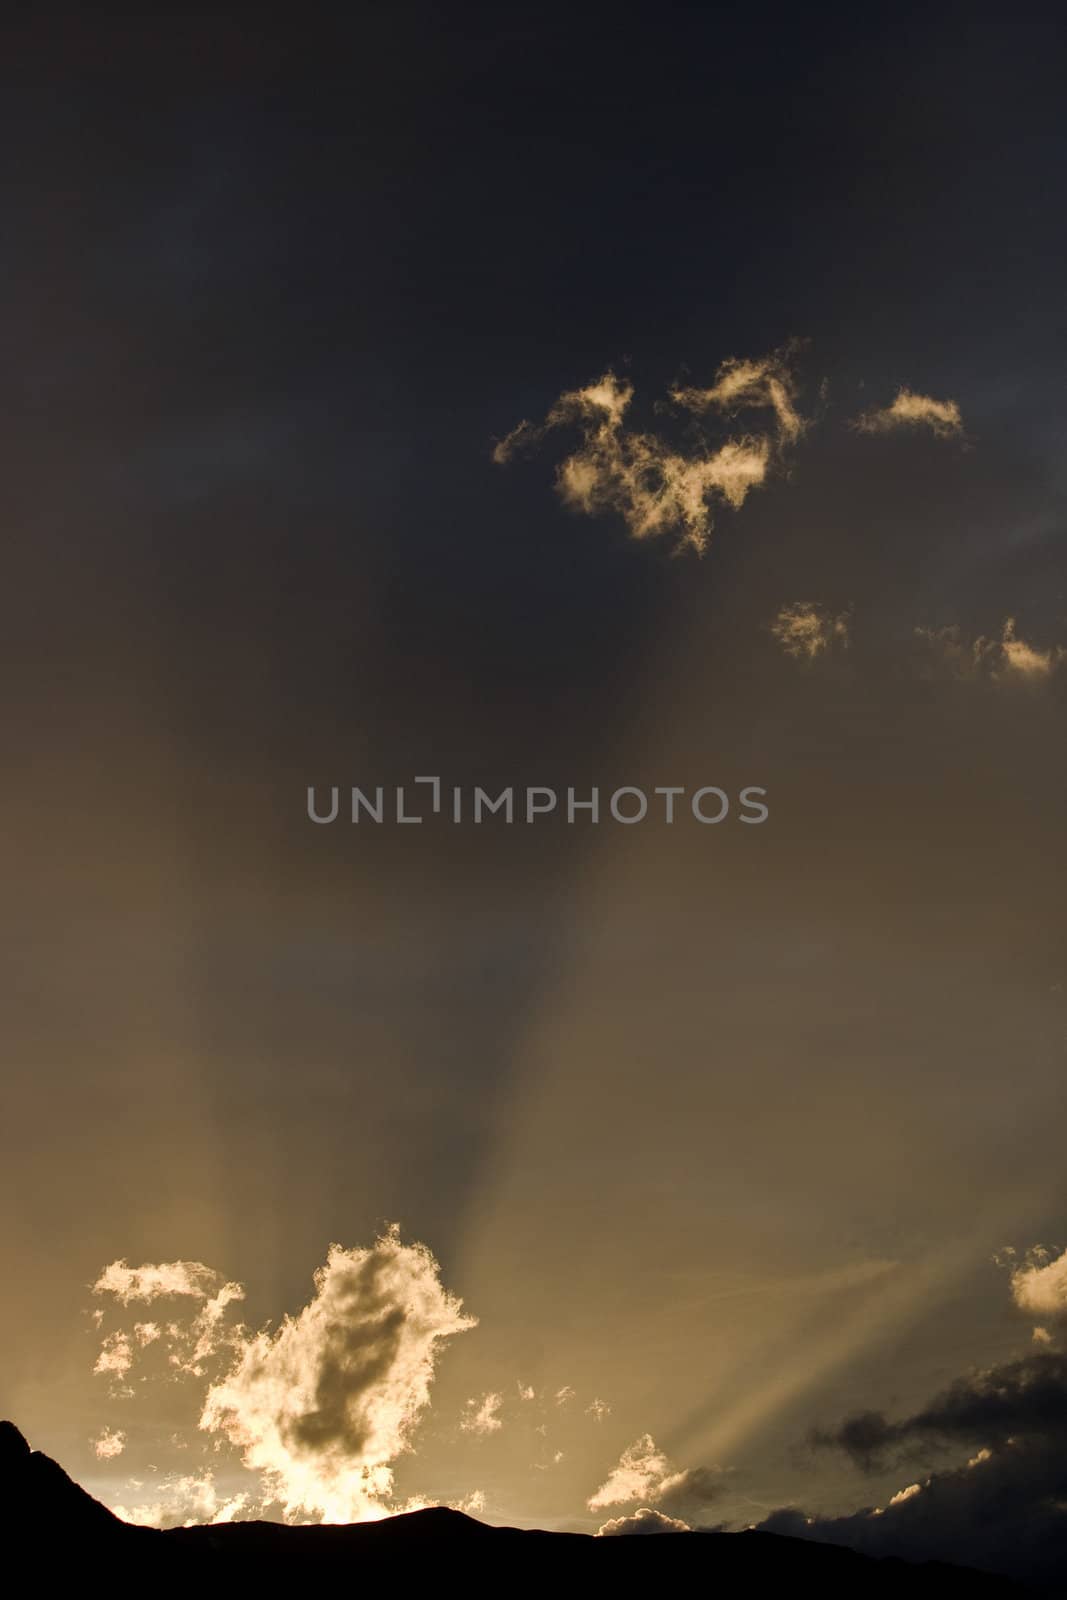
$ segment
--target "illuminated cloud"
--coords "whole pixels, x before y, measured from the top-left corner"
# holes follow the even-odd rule
[[[1028,1252],[1023,1264],[1013,1270],[1011,1281],[1011,1292],[1016,1305],[1023,1311],[1044,1322],[1067,1320],[1067,1250],[1058,1256],[1040,1246]],[[1045,1327],[1035,1328],[1035,1340],[1040,1335],[1045,1336],[1038,1342],[1049,1342],[1051,1336]]]
[[[595,1422],[600,1423],[611,1413],[611,1406],[599,1398],[594,1398],[586,1409],[586,1414],[591,1416]]]
[[[146,1265],[133,1269],[120,1259],[105,1267],[92,1287],[92,1293],[99,1295],[109,1294],[125,1307],[135,1301],[148,1302],[167,1297],[209,1298],[219,1280],[219,1275],[201,1263],[180,1261]]]
[[[998,656],[1001,669],[1007,673],[1030,679],[1041,679],[1049,676],[1067,655],[1067,651],[1062,646],[1043,651],[1037,649],[1017,636],[1015,618],[1007,618],[1000,640],[990,642],[988,648]]]
[[[797,659],[811,661],[835,647],[847,649],[850,637],[850,618],[848,613],[831,614],[821,605],[810,602],[796,602],[782,607],[770,627],[771,632],[785,653]]]
[[[915,629],[916,635],[954,675],[963,679],[984,677],[997,681],[1035,684],[1047,680],[1067,658],[1067,648],[1056,646],[1041,650],[1018,636],[1016,618],[1007,617],[998,638],[978,637],[971,641],[965,640],[956,625],[935,629],[923,627]]]
[[[575,1390],[569,1385],[565,1385],[556,1392],[554,1399],[557,1406],[565,1406],[575,1398]]]
[[[187,1347],[183,1349],[180,1344],[171,1352],[170,1360],[180,1371],[199,1376],[204,1374],[204,1363],[225,1345],[233,1343],[241,1337],[241,1331],[225,1329],[223,1323],[228,1306],[244,1298],[244,1289],[236,1283],[224,1283],[216,1294],[205,1301],[189,1330]]]
[[[212,1472],[197,1475],[172,1476],[162,1480],[160,1497],[152,1502],[113,1506],[115,1513],[124,1521],[137,1526],[157,1528],[187,1527],[204,1524],[218,1524],[241,1520],[255,1512],[248,1495],[240,1494],[220,1500]]]
[[[618,1463],[601,1486],[587,1501],[589,1510],[599,1510],[616,1505],[625,1505],[640,1501],[649,1501],[668,1513],[676,1513],[702,1507],[719,1496],[721,1475],[717,1469],[699,1468],[676,1470],[667,1457],[656,1445],[651,1435],[646,1433],[623,1452]]]
[[[484,1490],[476,1489],[471,1492],[460,1500],[447,1502],[451,1508],[471,1516],[481,1515],[485,1510],[486,1504],[486,1496]]]
[[[130,1329],[105,1335],[94,1371],[120,1377],[129,1371],[134,1361],[134,1344],[142,1349],[161,1341],[167,1349],[169,1365],[179,1373],[204,1376],[206,1361],[231,1344],[239,1331],[223,1325],[228,1307],[245,1296],[240,1284],[224,1281],[221,1274],[199,1262],[179,1261],[130,1267],[123,1259],[106,1266],[92,1287],[93,1295],[110,1297],[120,1307],[172,1299],[196,1301],[198,1308],[190,1318],[165,1322],[139,1321]],[[105,1319],[103,1311],[93,1318],[98,1328]]]
[[[559,396],[542,425],[524,421],[494,447],[493,460],[504,465],[522,450],[538,446],[551,430],[564,427],[577,430],[580,444],[557,468],[556,489],[567,507],[591,516],[611,511],[621,516],[634,539],[671,535],[677,547],[705,550],[712,530],[712,508],[717,504],[739,509],[751,490],[762,485],[784,446],[795,441],[802,429],[786,354],[759,361],[729,361],[720,368],[714,384],[706,389],[676,387],[669,395],[676,408],[687,412],[698,433],[693,447],[683,453],[661,434],[626,427],[634,386],[607,371],[597,382]],[[742,409],[772,411],[771,431],[748,431],[720,442],[707,438],[698,421],[711,412],[730,417]]]
[[[611,1519],[605,1522],[597,1531],[596,1537],[622,1536],[687,1532],[691,1531],[688,1524],[682,1520],[670,1517],[652,1508],[642,1507],[630,1516]]]
[[[731,417],[744,409],[770,408],[775,415],[777,430],[782,439],[791,442],[798,438],[806,425],[796,407],[795,382],[790,366],[795,347],[790,348],[762,360],[728,360],[721,365],[712,386],[705,388],[675,386],[670,392],[671,399],[680,406],[699,414],[714,410]]]
[[[114,1459],[123,1453],[126,1443],[126,1434],[119,1430],[114,1431],[106,1426],[97,1438],[92,1442],[94,1453],[98,1459],[105,1460]]]
[[[326,1263],[315,1275],[315,1297],[294,1317],[287,1317],[277,1330],[246,1335],[233,1369],[208,1390],[199,1426],[225,1438],[240,1450],[245,1467],[262,1475],[265,1491],[282,1505],[287,1520],[355,1521],[381,1517],[394,1510],[392,1462],[411,1447],[411,1434],[427,1404],[440,1341],[476,1325],[441,1284],[437,1262],[422,1244],[404,1245],[394,1227],[367,1250],[331,1246]]]
[[[125,1378],[133,1363],[133,1354],[128,1336],[119,1330],[106,1336],[103,1341],[93,1369],[94,1374],[106,1376],[115,1379]]]
[[[590,1510],[600,1510],[614,1505],[627,1504],[642,1499],[655,1499],[662,1485],[671,1474],[671,1466],[666,1456],[656,1446],[651,1436],[646,1433],[623,1452],[617,1465],[597,1491],[587,1501]]]
[[[462,1431],[484,1436],[500,1430],[503,1424],[499,1414],[503,1396],[497,1392],[487,1392],[480,1399],[473,1397],[467,1401],[460,1427]]]
[[[864,412],[852,424],[858,431],[872,434],[883,433],[903,428],[927,428],[940,438],[963,437],[963,425],[959,404],[952,400],[937,400],[902,387],[890,406]]]

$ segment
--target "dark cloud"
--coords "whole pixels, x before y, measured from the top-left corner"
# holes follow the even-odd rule
[[[958,1561],[1045,1584],[1067,1571],[1067,1357],[1053,1353],[1041,1353],[957,1380],[921,1410],[897,1423],[874,1411],[853,1416],[834,1429],[815,1435],[817,1445],[841,1448],[865,1471],[884,1464],[891,1456],[964,1446],[972,1452],[963,1464],[936,1471],[901,1490],[888,1504],[837,1517],[810,1516],[793,1508],[777,1511],[761,1525],[765,1530],[847,1545],[872,1555]]]
[[[700,1515],[708,1505],[722,1498],[724,1485],[724,1474],[721,1468],[699,1466],[687,1469],[669,1478],[656,1498],[657,1509],[669,1516],[696,1521],[704,1520]]]

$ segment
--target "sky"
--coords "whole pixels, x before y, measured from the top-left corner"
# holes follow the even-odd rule
[[[2,709],[5,748],[0,1409],[98,1496],[141,1520],[348,1519],[444,1500],[493,1521],[573,1529],[767,1524],[880,1549],[1002,1564],[1014,1545],[1063,1553],[1067,1206],[1061,1155],[1067,1004],[1062,908],[1067,612],[1064,558],[1064,32],[1051,7],[618,8],[566,17],[327,7],[298,19],[59,12],[14,23],[4,61]],[[515,805],[473,822],[476,793]]]

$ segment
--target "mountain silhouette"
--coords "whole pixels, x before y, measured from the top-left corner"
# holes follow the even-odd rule
[[[938,1563],[910,1564],[893,1558],[877,1560],[844,1548],[763,1532],[703,1532],[595,1538],[588,1535],[493,1527],[443,1506],[399,1515],[379,1522],[336,1526],[243,1522],[160,1531],[127,1525],[82,1489],[50,1458],[32,1449],[13,1422],[0,1422],[0,1485],[5,1567],[23,1559],[37,1586],[49,1587],[58,1577],[82,1584],[100,1576],[149,1593],[177,1580],[211,1590],[218,1584],[268,1591],[322,1577],[358,1583],[370,1581],[447,1583],[474,1593],[536,1582],[566,1586],[567,1592],[649,1595],[699,1583],[721,1594],[813,1592],[823,1600],[972,1600],[1019,1600],[1034,1593],[1007,1579]]]

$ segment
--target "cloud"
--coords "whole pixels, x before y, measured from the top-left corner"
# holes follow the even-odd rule
[[[698,1510],[717,1497],[721,1491],[720,1470],[701,1467],[682,1470],[675,1469],[667,1457],[656,1445],[651,1435],[645,1433],[623,1452],[618,1463],[604,1482],[587,1501],[588,1509],[594,1510],[641,1501],[649,1501],[668,1513]]]
[[[697,413],[713,410],[732,416],[746,408],[770,408],[775,415],[778,434],[782,440],[791,442],[797,439],[806,425],[796,407],[796,386],[790,364],[797,346],[789,347],[761,360],[729,359],[720,366],[714,384],[708,388],[674,386],[670,392],[671,399],[678,405]]]
[[[163,1493],[154,1502],[113,1506],[115,1513],[124,1521],[137,1526],[157,1528],[187,1527],[204,1524],[219,1524],[243,1519],[254,1510],[247,1494],[240,1494],[220,1500],[212,1472],[198,1475],[177,1475],[163,1479],[161,1486]]]
[[[601,1486],[587,1501],[589,1509],[595,1510],[645,1499],[655,1498],[662,1483],[672,1472],[667,1458],[656,1446],[651,1435],[646,1433],[623,1452],[618,1463]]]
[[[1023,1263],[1012,1271],[1011,1290],[1013,1299],[1019,1309],[1043,1321],[1067,1321],[1067,1250],[1058,1255],[1042,1247],[1034,1247],[1027,1255]],[[1049,1342],[1051,1335],[1045,1327],[1035,1328],[1035,1339],[1043,1335],[1039,1342]]]
[[[131,1267],[121,1258],[105,1267],[91,1288],[94,1295],[108,1297],[121,1308],[171,1299],[196,1301],[198,1308],[190,1318],[175,1318],[163,1324],[155,1321],[138,1321],[131,1330],[125,1329],[105,1334],[94,1371],[122,1379],[134,1365],[135,1345],[142,1349],[161,1341],[169,1363],[177,1373],[204,1376],[206,1362],[239,1338],[240,1330],[223,1325],[228,1308],[245,1297],[242,1285],[224,1280],[221,1274],[200,1262],[179,1261]],[[102,1325],[106,1315],[101,1311],[93,1317],[97,1327]]]
[[[473,1397],[467,1401],[464,1414],[459,1425],[462,1431],[484,1436],[500,1430],[503,1425],[498,1413],[502,1403],[502,1395],[497,1392],[487,1392],[480,1399]]]
[[[119,1330],[106,1336],[103,1340],[93,1370],[94,1374],[107,1376],[113,1379],[123,1379],[129,1371],[133,1363],[133,1353],[128,1336]]]
[[[595,1422],[600,1423],[611,1413],[611,1406],[599,1398],[594,1397],[590,1404],[586,1409],[586,1414],[591,1416]]]
[[[704,551],[712,530],[712,509],[716,504],[739,510],[751,490],[762,485],[786,445],[794,442],[804,426],[795,405],[788,351],[757,361],[728,361],[720,367],[714,384],[706,389],[676,387],[669,394],[675,409],[688,413],[694,439],[687,451],[675,447],[664,434],[626,427],[635,387],[609,371],[595,382],[560,396],[541,425],[524,421],[493,448],[493,460],[503,465],[525,450],[539,446],[551,430],[576,429],[580,443],[557,467],[556,488],[565,505],[588,516],[611,512],[621,516],[634,539],[671,536],[677,547]],[[719,442],[708,437],[701,422],[711,412],[731,417],[741,410],[769,410],[774,420],[769,430],[747,431]]]
[[[795,602],[784,606],[770,625],[770,631],[787,654],[795,658],[810,661],[835,647],[845,649],[849,646],[851,619],[847,612],[834,615],[815,602]]]
[[[314,1298],[295,1316],[286,1317],[278,1329],[245,1336],[232,1370],[207,1390],[200,1427],[226,1439],[241,1451],[244,1466],[260,1474],[266,1491],[282,1505],[287,1520],[353,1521],[377,1518],[399,1508],[389,1503],[393,1493],[392,1462],[411,1447],[411,1433],[427,1405],[440,1342],[475,1325],[441,1283],[437,1263],[425,1245],[404,1245],[393,1227],[366,1250],[331,1246],[325,1265],[316,1273]]]
[[[792,1508],[777,1511],[761,1525],[765,1530],[845,1544],[874,1555],[894,1555],[913,1560],[952,1560],[1042,1582],[1067,1569],[1067,1356],[1044,1351],[958,1379],[918,1412],[894,1422],[871,1410],[817,1435],[815,1443],[842,1449],[862,1470],[875,1470],[902,1453],[921,1456],[936,1450],[966,1452],[961,1464],[936,1471],[894,1495],[887,1504],[836,1517],[811,1516]]]
[[[1056,646],[1041,650],[1018,636],[1016,618],[1007,617],[998,638],[978,637],[971,641],[965,640],[956,625],[935,629],[920,626],[914,632],[956,676],[965,679],[983,676],[993,680],[1038,683],[1048,679],[1067,658],[1067,648]]]
[[[92,1292],[98,1295],[109,1294],[125,1307],[134,1301],[150,1302],[160,1298],[185,1296],[200,1299],[208,1298],[219,1281],[219,1274],[201,1263],[181,1261],[145,1265],[133,1269],[122,1258],[106,1266],[92,1287]]]
[[[562,1407],[566,1405],[575,1398],[576,1392],[572,1386],[568,1385],[563,1385],[556,1393],[554,1397],[555,1404]]]
[[[170,1360],[180,1371],[200,1376],[204,1373],[203,1363],[224,1345],[234,1343],[240,1339],[242,1330],[225,1330],[222,1324],[228,1305],[244,1298],[244,1289],[236,1283],[224,1283],[215,1295],[206,1300],[189,1328],[187,1348],[178,1347],[171,1352]]]
[[[840,1447],[860,1466],[868,1471],[879,1467],[886,1456],[910,1441],[940,1442],[961,1440],[969,1444],[988,1445],[1022,1436],[1067,1439],[1067,1355],[1045,1354],[1030,1356],[958,1379],[923,1409],[897,1423],[889,1422],[881,1412],[866,1412],[848,1419],[835,1430],[814,1435],[816,1445]]]
[[[1054,647],[1042,652],[1017,636],[1015,618],[1007,618],[1004,625],[1001,637],[998,641],[978,641],[978,645],[983,646],[996,657],[1001,671],[1030,679],[1047,678],[1067,656],[1067,651],[1062,647]]]
[[[597,1531],[596,1537],[622,1536],[687,1532],[691,1531],[688,1524],[681,1520],[667,1516],[654,1508],[642,1507],[630,1516],[611,1519],[605,1522]]]
[[[121,1431],[114,1431],[106,1426],[97,1438],[92,1442],[94,1453],[98,1459],[107,1460],[114,1459],[123,1453],[126,1443],[126,1434]]]
[[[937,400],[902,387],[891,405],[885,408],[869,410],[855,419],[853,426],[858,431],[872,434],[883,433],[903,428],[926,427],[940,438],[963,437],[963,424],[958,402],[951,400]]]

